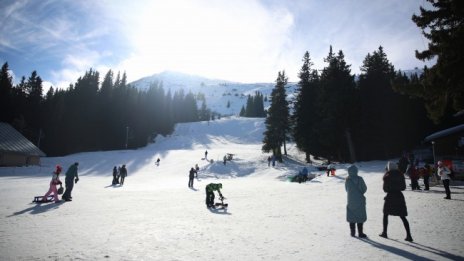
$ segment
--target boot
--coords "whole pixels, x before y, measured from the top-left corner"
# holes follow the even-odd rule
[[[388,237],[386,232],[381,232],[383,233],[379,234],[379,236],[384,238],[388,238]]]
[[[349,223],[350,227],[351,235],[353,237],[355,237],[355,223]]]
[[[367,235],[363,233],[363,223],[357,223],[358,231],[358,237],[362,238],[366,238],[367,236]]]

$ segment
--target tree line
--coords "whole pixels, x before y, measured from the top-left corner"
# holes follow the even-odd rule
[[[271,151],[281,160],[282,146],[286,155],[285,142],[289,139],[293,139],[300,150],[306,153],[306,161],[310,161],[310,155],[346,162],[360,160],[387,159],[400,156],[401,152],[411,149],[420,144],[426,135],[438,130],[456,125],[461,120],[456,116],[464,110],[464,56],[462,52],[464,44],[464,6],[459,0],[426,0],[432,4],[434,10],[420,9],[420,15],[413,15],[412,19],[430,42],[426,51],[416,51],[416,58],[422,60],[437,59],[436,64],[430,68],[425,67],[422,74],[407,75],[403,72],[395,70],[381,46],[372,53],[368,53],[363,62],[360,75],[356,80],[344,58],[343,50],[335,54],[331,47],[325,60],[326,66],[320,71],[312,68],[309,52],[305,52],[299,76],[298,88],[291,112],[286,97],[285,89],[287,78],[284,71],[278,73],[275,87],[271,94],[271,105],[268,111],[262,149],[265,153]]]
[[[42,80],[35,70],[28,79],[23,76],[19,84],[14,86],[7,62],[2,67],[0,73],[0,121],[9,123],[50,156],[64,155],[77,152],[134,148],[144,146],[158,134],[165,135],[172,132],[176,123],[197,121],[209,116],[209,111],[198,110],[195,95],[180,90],[173,93],[164,90],[161,83],[152,83],[148,89],[143,91],[139,90],[127,83],[126,73],[114,75],[113,71],[109,70],[100,83],[100,75],[98,71],[90,69],[66,90],[52,88],[43,96]]]

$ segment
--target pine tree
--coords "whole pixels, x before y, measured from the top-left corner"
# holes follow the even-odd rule
[[[429,69],[424,71],[424,77],[419,88],[414,91],[416,95],[425,100],[425,105],[430,118],[437,123],[444,119],[449,118],[453,113],[464,109],[464,68],[464,5],[462,0],[426,0],[433,5],[433,10],[427,10],[421,6],[419,15],[414,14],[411,19],[421,28],[424,36],[430,41],[427,49],[420,52],[416,50],[416,57],[421,60],[428,60],[436,58],[436,64]]]
[[[300,81],[299,81],[296,95],[296,99],[294,103],[294,113],[291,118],[293,127],[292,132],[293,138],[298,148],[306,153],[306,161],[310,163],[310,155],[314,146],[315,148],[317,142],[314,137],[314,127],[317,123],[317,118],[318,112],[315,105],[318,93],[318,78],[317,70],[311,70],[312,62],[311,63],[309,52],[305,52],[303,59],[303,64],[299,74]]]
[[[265,121],[266,129],[264,133],[263,145],[262,150],[266,152],[272,151],[279,161],[282,162],[282,155],[281,148],[284,144],[284,154],[286,154],[285,144],[289,130],[289,107],[288,102],[286,99],[286,92],[285,88],[288,82],[288,79],[285,74],[285,70],[281,72],[278,72],[278,76],[276,80],[276,84],[271,94],[271,103],[266,120]]]
[[[0,71],[0,122],[12,122],[14,115],[12,109],[12,102],[11,104],[12,98],[13,86],[12,77],[9,72],[9,68],[8,63],[4,63]]]
[[[343,52],[340,50],[336,56],[332,51],[331,46],[329,53],[325,60],[328,64],[323,70],[320,77],[320,94],[318,95],[317,108],[320,116],[318,124],[315,126],[315,137],[318,141],[318,146],[315,150],[315,155],[330,158],[337,159],[341,161],[353,161],[355,156],[353,152],[351,137],[351,131],[353,126],[355,116],[356,100],[354,76],[351,73],[350,65],[346,65]]]

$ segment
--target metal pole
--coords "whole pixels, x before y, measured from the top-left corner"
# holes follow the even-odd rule
[[[435,142],[433,141],[431,141],[432,145],[433,157],[433,161],[435,167],[436,164],[435,149],[434,146]]]
[[[127,150],[128,146],[128,136],[129,128],[127,125],[126,130],[126,138],[125,147]]]

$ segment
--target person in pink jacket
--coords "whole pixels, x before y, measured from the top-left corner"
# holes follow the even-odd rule
[[[57,165],[55,170],[52,175],[52,178],[50,182],[50,186],[49,189],[45,195],[43,196],[42,201],[47,201],[48,196],[52,193],[53,193],[55,203],[59,202],[57,187],[55,186],[60,185],[60,187],[62,183],[59,178],[59,174],[61,173],[62,169],[63,168],[59,165]]]

